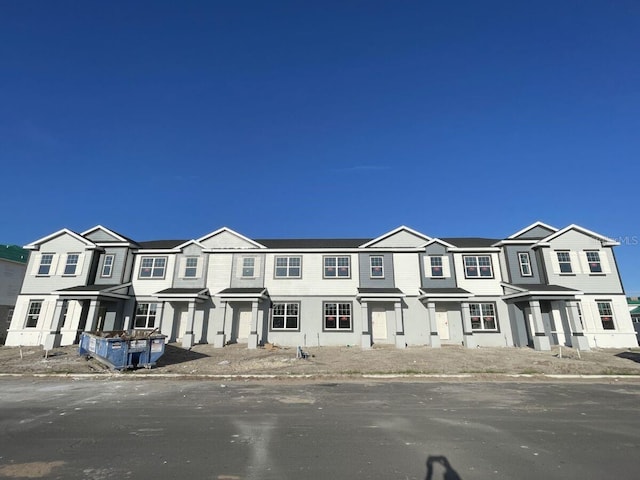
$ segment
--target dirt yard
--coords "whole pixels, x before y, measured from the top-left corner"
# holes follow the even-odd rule
[[[363,350],[358,347],[316,347],[303,350],[309,357],[305,359],[296,358],[296,349],[273,346],[249,350],[243,345],[233,345],[220,349],[207,345],[197,345],[188,351],[175,344],[168,344],[156,367],[149,369],[137,369],[136,373],[145,375],[172,374],[191,376],[220,375],[276,375],[281,376],[312,375],[325,377],[336,376],[358,377],[364,374],[400,374],[411,376],[422,374],[473,374],[480,378],[504,374],[527,374],[535,376],[545,374],[593,375],[640,375],[640,349],[604,349],[582,352],[566,347],[556,348],[548,352],[539,352],[526,348],[487,348],[467,349],[455,346],[446,346],[436,350],[426,347],[412,347],[400,350],[390,346]],[[57,348],[45,354],[41,347],[4,347],[0,348],[0,374],[32,374],[55,373],[62,374],[111,373],[110,369],[94,359],[86,359],[78,355],[77,346]],[[131,369],[121,375],[131,374]]]

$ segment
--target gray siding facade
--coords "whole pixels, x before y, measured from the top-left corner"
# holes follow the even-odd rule
[[[456,288],[457,284],[453,256],[451,253],[447,253],[446,246],[436,243],[427,246],[424,253],[420,253],[420,267],[422,287],[427,288]],[[428,256],[437,256],[439,255],[448,258],[449,270],[449,277],[436,278],[430,277],[429,272],[425,271],[425,261]]]
[[[394,276],[395,278],[394,272],[393,255],[390,253],[359,253],[359,281],[360,287],[369,288],[391,288],[395,287]],[[381,278],[371,277],[370,266],[370,258],[374,256],[381,257],[383,258],[383,268],[384,276]]]
[[[508,268],[509,282],[516,284],[538,284],[543,283],[540,275],[540,271],[535,251],[526,245],[507,245],[503,247]],[[520,265],[519,253],[528,253],[531,271],[531,275],[527,276],[522,275]]]

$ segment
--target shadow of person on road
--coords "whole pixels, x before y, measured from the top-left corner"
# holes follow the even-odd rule
[[[425,480],[462,480],[458,473],[454,470],[445,456],[429,456],[426,461],[427,471]]]

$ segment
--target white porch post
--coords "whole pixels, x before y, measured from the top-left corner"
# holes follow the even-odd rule
[[[534,334],[533,342],[535,350],[551,350],[550,341],[545,332],[540,305],[540,301],[534,300],[530,301],[530,305]]]
[[[187,322],[186,331],[182,338],[182,344],[183,348],[191,348],[194,344],[194,335],[193,330],[195,315],[195,300],[188,301],[187,318]]]
[[[226,318],[228,307],[228,302],[222,300],[222,315],[221,324],[214,338],[214,347],[219,348],[224,347],[226,341],[225,328]]]
[[[91,332],[94,331],[97,327],[98,304],[98,300],[94,299],[90,301],[90,303],[87,316],[87,320],[85,326],[85,331]]]
[[[473,348],[477,347],[477,344],[473,334],[470,315],[469,302],[462,302],[461,306],[462,308],[463,334],[463,343],[465,347],[469,348]]]
[[[579,319],[578,308],[579,300],[567,300],[566,305],[568,318],[571,330],[571,341],[572,347],[582,350],[590,350],[587,338],[584,334],[582,326]]]
[[[252,308],[251,327],[250,332],[248,340],[248,348],[253,349],[257,348],[258,344],[258,317],[259,309],[258,311],[259,304],[258,300],[253,300],[251,306],[252,304]]]
[[[430,344],[432,348],[441,348],[441,340],[438,332],[436,320],[436,306],[435,302],[427,302],[427,321],[430,334]]]
[[[50,350],[60,346],[62,337],[60,333],[61,325],[61,321],[63,310],[64,304],[64,300],[60,299],[57,299],[56,302],[53,316],[50,323],[49,333],[46,335],[44,345],[44,350]]]
[[[395,342],[397,348],[406,348],[403,316],[402,305],[402,301],[396,301],[394,303],[396,326],[396,331]]]
[[[368,302],[362,300],[361,307],[362,330],[361,341],[361,345],[362,349],[370,349],[372,345],[372,337],[369,325],[370,325],[369,316],[368,306]]]

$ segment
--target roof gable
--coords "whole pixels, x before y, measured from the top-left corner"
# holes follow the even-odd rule
[[[572,224],[537,242],[534,246],[542,246],[549,245],[550,243],[571,232],[576,232],[589,237],[598,241],[604,246],[614,246],[619,245],[619,242],[587,229],[574,224]]]
[[[376,238],[360,246],[363,248],[413,248],[422,247],[429,242],[431,238],[406,226],[401,226]]]
[[[81,233],[82,236],[89,239],[94,242],[115,242],[136,243],[136,242],[120,234],[101,225],[96,225],[96,226],[86,231]]]
[[[68,236],[72,238],[82,244],[87,248],[96,248],[96,245],[88,239],[85,238],[77,233],[65,228],[37,240],[23,247],[26,249],[33,250],[39,250],[41,245],[45,244],[63,236]]]
[[[246,249],[265,248],[263,245],[240,234],[226,227],[223,227],[198,239],[197,242],[208,249]]]
[[[558,231],[558,229],[539,221],[536,222],[509,236],[508,239],[513,240],[513,239],[524,240],[530,239],[533,240],[538,240],[546,237]]]

